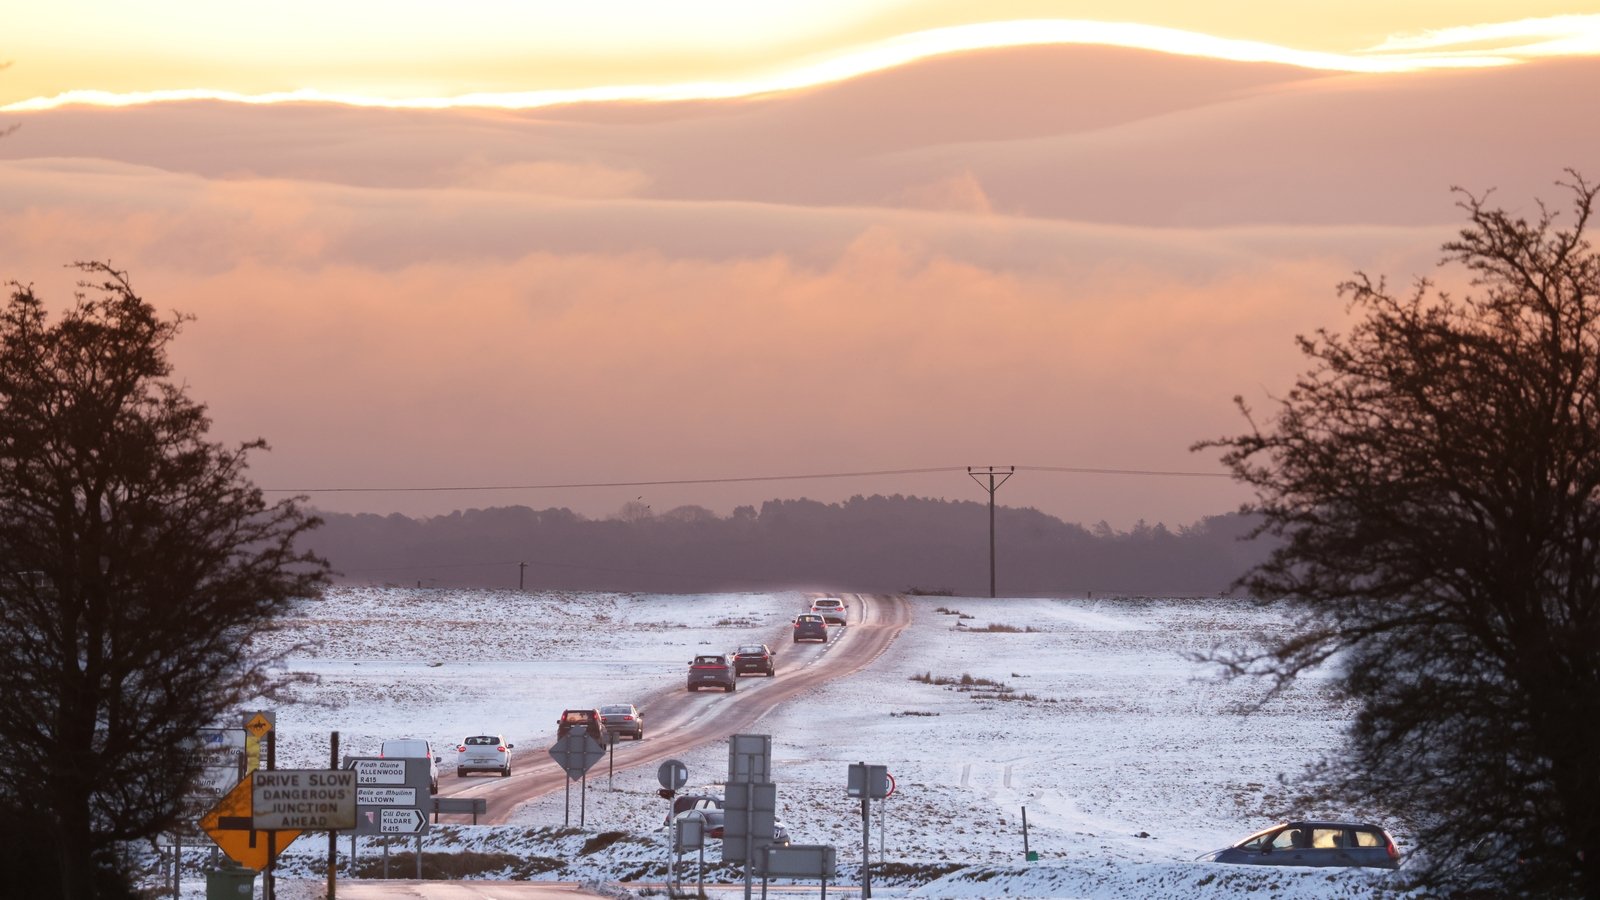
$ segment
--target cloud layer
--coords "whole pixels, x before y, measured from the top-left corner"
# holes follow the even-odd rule
[[[1600,70],[1581,60],[1481,72],[1399,76],[1312,76],[1302,70],[1088,49],[1027,48],[932,62],[806,93],[718,103],[582,106],[535,114],[196,103],[114,110],[75,108],[17,116],[23,127],[0,145],[0,271],[66,303],[72,259],[106,259],[129,272],[148,300],[199,316],[174,348],[181,377],[213,409],[219,437],[270,439],[254,471],[262,486],[293,488],[516,484],[674,479],[955,465],[1049,465],[1216,471],[1188,445],[1239,427],[1234,394],[1265,404],[1299,370],[1292,335],[1344,321],[1334,285],[1358,268],[1404,280],[1430,272],[1438,247],[1461,223],[1448,188],[1457,183],[1526,210],[1569,167],[1590,164],[1600,126],[1551,100]],[[1081,521],[1184,523],[1232,508],[1243,496],[1224,479],[1034,475],[1008,483],[1000,499]],[[657,511],[688,502],[720,509],[782,495],[828,499],[882,491],[965,498],[982,492],[966,481],[934,476],[650,490]],[[325,508],[429,513],[514,502],[607,514],[640,491],[317,494]]]

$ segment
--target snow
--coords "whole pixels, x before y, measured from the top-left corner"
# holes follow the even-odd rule
[[[1290,815],[1371,819],[1355,809],[1288,809],[1282,780],[1336,748],[1351,711],[1313,677],[1264,703],[1262,683],[1221,681],[1197,656],[1224,642],[1254,641],[1286,627],[1277,611],[1237,599],[913,597],[914,622],[865,672],[831,681],[763,718],[759,732],[772,734],[779,814],[796,843],[834,845],[841,870],[835,896],[856,896],[863,845],[859,803],[844,796],[847,766],[858,761],[887,765],[897,782],[894,797],[878,805],[872,838],[875,897],[1197,898],[1215,897],[1362,898],[1403,895],[1402,872],[1215,865],[1193,860]],[[444,750],[448,770],[456,742],[471,733],[505,733],[523,753],[543,753],[561,708],[631,700],[681,685],[684,659],[696,652],[765,641],[784,652],[776,637],[810,600],[801,592],[683,595],[338,588],[303,604],[268,644],[289,652],[289,672],[317,676],[275,707],[280,768],[325,766],[335,729],[343,754],[372,755],[385,737],[425,737]],[[424,854],[507,854],[505,863],[479,876],[610,883],[659,878],[665,857],[655,765],[589,776],[584,829],[565,829],[562,792],[525,804],[505,826],[435,825],[423,841]],[[301,839],[279,858],[281,898],[319,897],[327,841]],[[721,794],[728,745],[722,740],[683,755],[694,788]],[[381,858],[376,838],[362,840],[362,864]],[[1037,863],[1023,861],[1023,809]],[[411,877],[415,858],[396,856],[394,877]],[[190,872],[184,897],[204,896]],[[714,867],[709,879],[733,882],[729,869]],[[1382,821],[1404,850],[1408,835]],[[393,843],[395,855],[414,845],[410,838]]]

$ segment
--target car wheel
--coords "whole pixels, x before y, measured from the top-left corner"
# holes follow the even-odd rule
[[[457,772],[458,778],[464,778],[466,774],[466,769],[458,767]]]
[[[644,736],[642,729],[640,729],[635,736],[636,741],[642,741]]]
[[[725,692],[734,692],[736,689],[736,685],[730,682],[725,688]]]
[[[511,773],[511,769],[508,765],[507,767],[503,768],[501,772],[501,777],[510,777]]]
[[[768,677],[775,677],[775,667],[770,667],[767,673]]]

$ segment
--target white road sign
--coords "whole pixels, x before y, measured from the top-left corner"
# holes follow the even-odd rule
[[[356,801],[359,806],[393,807],[398,806],[418,806],[416,788],[374,787],[356,787]]]
[[[356,819],[355,777],[353,772],[341,770],[258,770],[252,776],[252,827],[258,830],[339,830],[355,828]]]
[[[406,781],[406,770],[405,759],[357,759],[352,765],[356,775],[356,783],[362,785],[404,785]]]
[[[381,833],[394,833],[409,834],[423,831],[427,824],[427,817],[419,810],[414,808],[386,809],[379,810],[380,817],[379,824]]]

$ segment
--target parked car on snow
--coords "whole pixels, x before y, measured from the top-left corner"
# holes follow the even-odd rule
[[[824,620],[829,623],[842,625],[846,624],[848,609],[844,600],[837,597],[821,597],[813,600],[810,612],[823,616]]]
[[[429,794],[437,793],[439,789],[439,765],[442,761],[442,756],[436,754],[427,740],[418,738],[384,740],[381,745],[379,756],[386,758],[419,758],[428,760],[429,776]]]
[[[634,704],[614,704],[600,707],[601,718],[607,729],[620,740],[624,736],[639,740],[643,740],[644,730],[642,715]]]
[[[511,750],[515,746],[499,735],[476,735],[466,737],[458,747],[457,776],[463,777],[470,772],[488,771],[497,773],[504,777],[509,777],[512,769],[511,760]]]
[[[665,822],[669,827],[675,819],[680,818],[691,813],[699,813],[705,820],[705,836],[709,839],[722,839],[724,835],[725,817],[722,797],[697,793],[675,796],[671,811],[666,816]],[[787,846],[792,841],[782,821],[774,821],[774,844]]]
[[[1399,868],[1400,854],[1392,838],[1383,828],[1366,823],[1303,821],[1293,821],[1276,825],[1258,832],[1231,846],[1200,856],[1199,861],[1239,864],[1329,867],[1360,867]]]
[[[736,675],[760,673],[769,676],[775,676],[775,666],[770,648],[764,644],[738,646],[733,656],[733,664]]]
[[[827,624],[821,615],[817,614],[806,613],[796,616],[793,622],[793,641],[797,643],[803,641],[818,641],[826,643],[828,639]]]
[[[691,660],[687,681],[687,690],[696,691],[703,687],[719,687],[726,692],[736,691],[736,678],[727,657],[723,655],[700,655]]]

